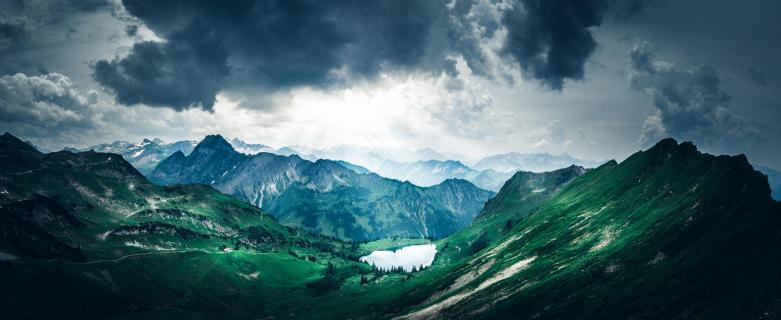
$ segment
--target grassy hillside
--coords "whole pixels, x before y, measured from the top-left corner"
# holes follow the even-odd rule
[[[447,319],[470,318],[501,319],[659,319],[682,318],[725,319],[773,319],[781,307],[775,299],[779,293],[779,274],[775,269],[781,259],[780,241],[781,209],[770,197],[770,191],[763,175],[753,170],[744,157],[713,156],[699,153],[692,144],[665,140],[649,150],[637,153],[620,164],[609,162],[577,178],[498,239],[473,255],[440,255],[432,267],[410,279],[368,284],[370,289],[356,289],[341,302],[362,310],[365,318]],[[329,308],[322,301],[325,317],[350,317],[351,310]],[[461,232],[437,242],[440,246],[460,240]],[[463,232],[480,234],[477,223]]]
[[[217,315],[248,316],[290,314],[290,306],[299,303],[303,297],[321,295],[338,288],[345,279],[370,271],[365,264],[345,259],[354,251],[351,245],[300,232],[281,225],[258,209],[206,186],[198,185],[162,187],[149,182],[118,155],[90,152],[78,153],[60,152],[43,155],[20,144],[14,136],[0,136],[0,162],[10,164],[0,169],[0,282],[4,283],[0,295],[0,319],[62,317],[68,318],[117,317],[150,318],[180,316],[211,318]]]
[[[440,289],[408,314],[408,318],[508,318],[565,319],[654,319],[684,317],[714,319],[762,318],[769,312],[777,312],[778,274],[775,270],[781,256],[777,244],[780,239],[781,209],[770,197],[770,191],[763,175],[753,170],[744,157],[711,156],[699,153],[692,144],[665,140],[649,150],[635,154],[620,164],[610,162],[578,178],[520,223],[497,244],[489,246],[456,267],[446,267],[444,272],[430,275]]]
[[[583,167],[571,166],[566,168],[548,172],[538,173],[520,171],[507,181],[497,195],[486,203],[472,225],[439,242],[439,257],[437,264],[448,263],[453,259],[467,257],[495,243],[500,239],[514,230],[514,226],[523,220],[567,185],[587,171]]]

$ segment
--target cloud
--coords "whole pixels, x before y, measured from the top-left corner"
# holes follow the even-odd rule
[[[589,29],[601,25],[603,17],[608,7],[608,2],[604,0],[520,0],[513,2],[512,8],[506,11],[503,20],[508,31],[504,48],[505,54],[509,55],[519,64],[525,75],[540,81],[549,88],[559,90],[563,88],[565,80],[579,80],[584,77],[584,64],[598,46]]]
[[[6,64],[15,62],[7,56],[21,53],[28,45],[32,36],[36,31],[44,26],[65,20],[76,14],[94,11],[106,5],[104,0],[50,0],[28,1],[13,0],[0,2],[0,51],[5,57],[0,60],[0,71],[10,69],[14,66]]]
[[[9,22],[0,21],[0,52],[2,52],[13,46],[17,46],[22,39],[25,35],[25,31],[22,25]]]
[[[715,69],[708,65],[704,64],[688,68],[679,67],[670,62],[659,60],[653,47],[647,42],[642,42],[635,45],[629,53],[630,83],[631,88],[642,92],[649,97],[656,109],[654,113],[646,118],[642,127],[641,143],[645,144],[652,143],[661,138],[669,136],[714,146],[732,143],[755,141],[762,138],[757,123],[752,123],[730,112],[730,95],[722,89],[721,80]]]
[[[145,106],[130,108],[115,105],[105,99],[96,91],[81,92],[70,78],[62,74],[52,73],[37,75],[19,74],[0,76],[0,132],[9,132],[54,150],[58,150],[66,146],[83,147],[116,139],[138,139],[152,137],[159,137],[171,140],[186,137],[195,137],[193,133],[203,134],[216,132],[220,128],[233,126],[240,115],[218,120],[215,116],[207,116],[208,112],[198,109],[179,112],[166,108],[153,108]]]
[[[418,96],[408,95],[406,103],[410,116],[427,119],[427,121],[411,128],[412,132],[422,136],[434,134],[438,131],[447,133],[454,136],[472,139],[489,138],[489,136],[504,135],[508,130],[502,123],[494,108],[494,98],[486,89],[473,81],[465,78],[453,78],[443,75],[433,81],[431,85],[423,83],[410,83],[416,85],[418,89],[408,88],[404,91],[409,93],[416,92]],[[406,119],[404,123],[415,123],[420,120]],[[428,131],[431,127],[435,128],[434,132]]]
[[[458,52],[464,60],[472,73],[489,78],[494,78],[497,72],[496,67],[498,58],[493,43],[502,36],[502,12],[506,6],[501,2],[495,2],[488,0],[460,0],[452,2],[446,27],[447,31],[447,40],[452,47],[454,52]]]
[[[138,34],[138,25],[131,24],[126,26],[125,32],[127,36],[134,37]]]
[[[84,130],[92,130],[102,125],[93,116],[93,109],[88,98],[78,92],[69,78],[58,73],[54,73],[38,76],[30,76],[20,73],[15,75],[0,77],[0,124],[3,130],[28,137],[52,137],[65,131],[72,133]]]
[[[227,55],[220,39],[212,32],[196,20],[192,22],[182,30],[178,30],[170,34],[167,42],[144,41],[134,45],[129,55],[123,58],[116,58],[111,61],[101,60],[94,65],[94,77],[97,82],[115,93],[117,101],[125,105],[144,104],[151,106],[165,106],[180,110],[195,106],[210,110],[214,104],[215,97],[228,73]]]
[[[472,79],[462,78],[453,79],[445,74],[430,78],[406,77],[383,77],[373,83],[360,85],[344,90],[323,91],[307,89],[299,90],[287,108],[272,113],[294,121],[266,125],[281,128],[280,132],[296,132],[289,144],[305,141],[316,141],[326,146],[345,143],[393,145],[406,141],[428,140],[426,145],[433,145],[434,140],[450,138],[483,140],[507,134],[507,126],[495,111],[491,94]]]
[[[768,83],[766,75],[762,72],[758,70],[753,67],[749,67],[746,71],[751,79],[753,81],[757,84],[762,86],[766,86]]]
[[[645,10],[649,7],[660,7],[668,0],[609,0],[611,1],[610,5],[615,16],[619,21],[625,21],[631,18]]]
[[[75,14],[82,12],[91,12],[107,5],[105,0],[41,0],[31,1],[12,0],[0,2],[0,23],[17,25],[22,27],[28,31],[41,26],[66,19]]]
[[[558,119],[554,119],[546,124],[524,130],[521,144],[537,149],[542,148],[553,148],[557,149],[562,147],[566,147],[573,143],[570,139],[567,138],[567,128],[562,120]]]
[[[172,106],[177,109],[198,105],[207,109],[212,106],[217,90],[276,92],[304,86],[321,87],[331,86],[348,77],[373,79],[384,69],[418,69],[428,54],[426,44],[430,28],[442,11],[437,9],[444,3],[435,1],[380,1],[376,2],[344,1],[337,4],[318,1],[234,1],[229,6],[211,1],[145,1],[125,0],[124,4],[127,11],[168,40],[168,44],[153,45],[149,42],[134,50],[126,57],[116,59],[110,62],[103,60],[95,64],[95,78],[101,84],[117,92],[119,102],[124,104],[147,103]],[[152,54],[157,64],[170,69],[132,74],[119,69],[124,65],[133,65],[142,58],[149,58],[142,53]],[[201,59],[199,51],[208,48],[192,43],[203,42],[199,34],[187,31],[195,22],[214,41],[209,44],[216,48],[224,48],[226,55],[210,53]],[[143,83],[156,83],[162,88],[148,95],[139,92],[149,89]],[[200,96],[191,98],[181,93],[198,92]],[[179,65],[185,65],[188,72],[180,73]],[[192,75],[202,75],[203,80],[192,79]],[[440,56],[441,67],[449,63]],[[225,69],[230,64],[230,77]]]
[[[471,0],[329,1],[294,0],[286,1],[264,1],[236,0],[227,5],[210,1],[167,1],[123,0],[127,12],[170,43],[147,44],[111,61],[102,60],[95,64],[95,80],[117,93],[119,102],[125,104],[148,103],[180,109],[196,106],[209,109],[218,91],[245,103],[268,101],[268,96],[302,87],[325,89],[348,87],[357,81],[374,81],[381,75],[390,73],[457,76],[456,60],[463,58],[472,73],[488,78],[513,79],[512,70],[522,70],[525,77],[542,81],[547,87],[560,90],[567,79],[583,79],[585,62],[597,46],[589,29],[599,26],[608,3],[604,0],[506,1]],[[183,38],[195,21],[214,41],[214,46],[223,48],[227,58],[179,60],[200,56],[196,51],[202,49],[191,42],[204,40]],[[145,53],[153,54],[157,65],[172,68],[152,73],[131,74],[122,70],[122,65],[133,65]],[[162,89],[139,97],[139,92],[147,89],[145,83],[156,83]],[[192,75],[215,75],[208,84],[191,79]],[[187,91],[199,93],[197,97],[189,98],[179,93],[190,85],[195,86]],[[186,63],[188,72],[173,72]],[[221,72],[224,65],[230,69],[225,73]]]

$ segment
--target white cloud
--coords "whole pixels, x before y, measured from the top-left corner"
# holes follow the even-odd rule
[[[53,73],[37,76],[29,76],[19,73],[0,77],[0,125],[6,130],[30,136],[47,136],[67,130],[91,130],[102,126],[101,121],[93,114],[94,106],[88,102],[91,101],[78,92],[69,78],[61,74]]]

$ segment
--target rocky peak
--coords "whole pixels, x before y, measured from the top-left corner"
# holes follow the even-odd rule
[[[19,139],[11,134],[7,132],[0,136],[0,152],[9,152],[7,153],[15,152],[19,152],[39,154],[40,152],[33,147],[29,144]]]
[[[233,148],[228,141],[227,141],[220,135],[208,135],[199,143],[198,143],[192,153],[192,155],[204,154],[209,154],[209,155],[221,152],[226,152],[231,154],[236,152]]]

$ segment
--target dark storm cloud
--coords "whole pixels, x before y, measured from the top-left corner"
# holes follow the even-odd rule
[[[481,46],[480,40],[493,37],[497,31],[501,26],[501,13],[495,8],[493,4],[487,1],[475,0],[460,0],[454,2],[450,13],[450,17],[447,26],[447,37],[452,46],[454,51],[459,52],[473,73],[483,76],[491,77],[491,63],[488,56]]]
[[[457,73],[452,56],[462,56],[475,74],[490,77],[492,66],[481,41],[491,37],[504,26],[509,32],[503,51],[510,62],[519,64],[525,75],[541,81],[551,88],[562,89],[565,79],[582,79],[583,65],[597,45],[588,29],[600,25],[607,3],[602,0],[575,1],[567,0],[544,1],[522,0],[508,5],[485,0],[429,1],[361,1],[357,0],[331,1],[296,0],[288,1],[260,1],[241,0],[224,3],[203,0],[191,1],[179,0],[169,1],[123,0],[124,7],[164,39],[179,33],[194,20],[200,21],[206,31],[213,33],[226,50],[230,76],[210,79],[208,90],[197,90],[204,95],[193,99],[181,94],[179,86],[190,84],[200,85],[200,81],[183,78],[199,72],[166,74],[177,78],[175,94],[167,96],[158,91],[167,91],[163,85],[151,95],[139,98],[119,97],[121,103],[150,103],[180,108],[199,104],[208,108],[210,104],[204,96],[221,90],[271,92],[304,86],[325,88],[343,83],[351,79],[372,79],[382,72],[411,71],[436,74],[443,72],[454,77]],[[144,94],[149,88],[144,84],[160,82],[148,73],[131,74],[118,69],[125,61],[140,60],[135,48],[128,57],[96,63],[96,78],[100,84],[118,93]],[[225,63],[221,57],[217,59],[192,61],[187,66],[221,70]],[[158,64],[176,66],[178,57],[168,55],[161,44],[155,52]],[[178,48],[185,50],[198,48],[184,41]]]
[[[676,138],[701,142],[707,145],[722,145],[738,141],[756,141],[761,138],[759,131],[754,125],[734,114],[729,110],[731,98],[722,88],[721,80],[714,67],[704,64],[689,68],[682,68],[657,58],[654,49],[647,41],[634,46],[630,52],[630,86],[646,94],[658,111],[647,118],[643,126],[641,142],[650,143],[661,138],[671,136]]]
[[[126,35],[132,37],[136,36],[138,33],[138,26],[136,25],[127,25],[125,31]]]
[[[757,84],[763,86],[767,85],[767,79],[765,74],[764,73],[759,71],[753,67],[749,67],[746,71],[751,79],[752,80]]]
[[[584,78],[584,64],[598,46],[589,28],[600,26],[608,5],[607,0],[520,0],[514,4],[513,8],[505,13],[504,20],[508,30],[504,51],[516,60],[525,74],[540,81],[552,89],[561,90],[566,79],[578,80]]]
[[[94,79],[115,93],[117,101],[123,104],[130,105],[143,103],[152,106],[166,106],[179,110],[195,106],[210,110],[215,102],[215,96],[228,74],[227,55],[222,43],[211,30],[194,20],[181,30],[174,31],[167,38],[167,42],[158,42],[146,41],[135,44],[127,57],[110,61],[100,60],[94,65]]]
[[[0,52],[4,51],[13,46],[17,46],[26,34],[24,28],[20,25],[7,22],[0,22]]]
[[[105,0],[46,0],[36,1],[11,0],[7,1],[0,1],[0,53],[5,58],[0,60],[0,72],[5,73],[21,72],[20,68],[27,67],[19,65],[19,61],[23,61],[25,65],[35,65],[38,61],[26,61],[23,56],[35,32],[42,27],[58,22],[63,21],[76,14],[95,11],[107,5]]]
[[[148,43],[133,49],[129,56],[109,62],[104,60],[95,65],[95,79],[101,84],[117,93],[119,102],[126,104],[143,103],[172,106],[178,109],[194,105],[210,108],[216,92],[225,87],[259,86],[271,90],[283,90],[298,86],[327,86],[338,82],[335,71],[340,70],[348,75],[369,78],[376,76],[382,68],[407,69],[418,68],[424,56],[429,27],[441,10],[441,3],[429,1],[345,1],[337,5],[321,1],[233,1],[227,4],[210,1],[124,1],[128,12],[144,21],[149,27],[169,40],[170,44],[155,45]],[[183,36],[182,28],[197,19],[204,32],[215,36],[211,44],[205,43],[201,34],[183,32],[192,36]],[[213,51],[223,46],[229,55],[230,77],[226,77],[226,55],[210,53],[205,55],[197,51]],[[143,65],[150,58],[158,68]],[[187,72],[181,72],[180,65],[184,66]],[[184,56],[188,61],[180,61]]]
[[[611,6],[613,11],[616,18],[621,21],[625,21],[634,16],[641,13],[649,7],[654,6],[659,6],[663,4],[665,0],[611,0]]]

